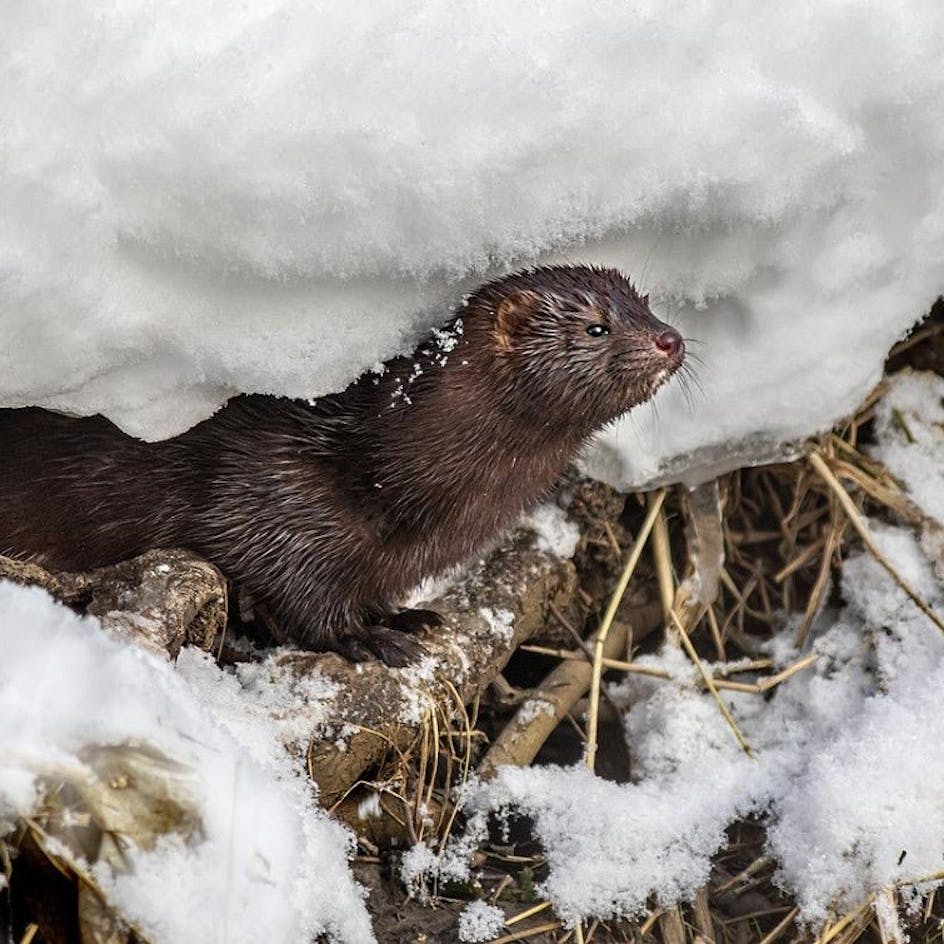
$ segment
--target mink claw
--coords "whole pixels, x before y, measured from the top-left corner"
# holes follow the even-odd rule
[[[404,632],[384,626],[372,625],[358,628],[353,632],[340,638],[336,645],[336,651],[350,661],[356,663],[378,660],[390,668],[402,668],[417,661],[428,653],[426,648],[417,640]]]
[[[372,626],[364,628],[364,643],[378,659],[390,668],[402,668],[417,661],[428,653],[426,648],[413,637],[399,630],[380,626]]]
[[[338,639],[335,650],[343,657],[353,663],[359,663],[372,660],[375,654],[361,633],[354,635],[348,635]]]

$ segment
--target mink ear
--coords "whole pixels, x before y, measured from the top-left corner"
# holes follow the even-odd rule
[[[532,291],[523,290],[513,292],[503,298],[496,308],[494,329],[496,338],[500,349],[507,351],[512,348],[512,341],[520,326],[529,316],[533,312],[538,296]]]

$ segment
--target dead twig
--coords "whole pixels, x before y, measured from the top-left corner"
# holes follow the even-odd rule
[[[602,661],[608,635],[613,624],[617,610],[637,565],[643,549],[661,509],[667,493],[667,489],[663,489],[651,499],[649,510],[640,531],[628,556],[619,580],[610,600],[595,637],[592,677],[590,691],[590,705],[588,721],[587,748],[585,757],[586,765],[591,771],[595,768],[599,714],[600,691],[602,682]]]
[[[689,657],[695,665],[705,684],[718,706],[726,722],[731,729],[740,747],[752,759],[755,755],[741,732],[729,710],[720,695],[713,679],[704,666],[693,646],[684,627],[674,611],[669,615],[678,630],[679,638]]]

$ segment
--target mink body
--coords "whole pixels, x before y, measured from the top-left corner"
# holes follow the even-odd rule
[[[433,619],[430,613],[399,612],[396,602],[423,578],[467,559],[546,494],[591,434],[646,398],[682,364],[685,346],[677,333],[650,314],[647,301],[615,270],[573,266],[529,270],[485,285],[469,298],[461,313],[410,356],[392,359],[381,374],[366,374],[345,391],[310,402],[258,395],[236,397],[212,417],[174,439],[150,444],[129,437],[103,417],[71,418],[33,408],[0,411],[0,551],[60,569],[78,570],[114,563],[155,547],[185,547],[209,559],[271,613],[285,637],[311,650],[334,649],[357,661],[375,655],[391,665],[404,665],[422,649],[408,632]]]

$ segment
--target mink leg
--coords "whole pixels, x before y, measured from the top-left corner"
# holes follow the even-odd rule
[[[398,612],[392,613],[385,618],[384,623],[393,629],[410,634],[418,632],[424,629],[431,629],[440,626],[444,623],[444,618],[436,612],[428,609],[405,609]]]
[[[416,661],[428,652],[420,642],[403,632],[383,626],[367,626],[360,628],[351,634],[342,636],[337,642],[336,648],[338,652],[353,662],[361,662],[376,657],[389,667],[400,668]]]
[[[352,662],[362,662],[376,658],[391,667],[402,667],[416,661],[427,653],[419,641],[408,634],[419,631],[424,626],[438,625],[441,620],[437,614],[422,610],[397,612],[384,601],[367,604],[323,597],[307,597],[302,608],[287,607],[283,604],[279,615],[282,628],[288,630],[301,626],[301,631],[287,631],[285,635],[304,647],[314,650],[334,650]]]
[[[366,661],[374,656],[388,666],[398,668],[414,662],[426,654],[427,650],[413,635],[423,630],[441,625],[444,619],[432,610],[408,609],[398,611],[386,606],[370,608],[363,618],[367,624],[350,631],[338,640],[336,648],[344,656],[354,662]]]

